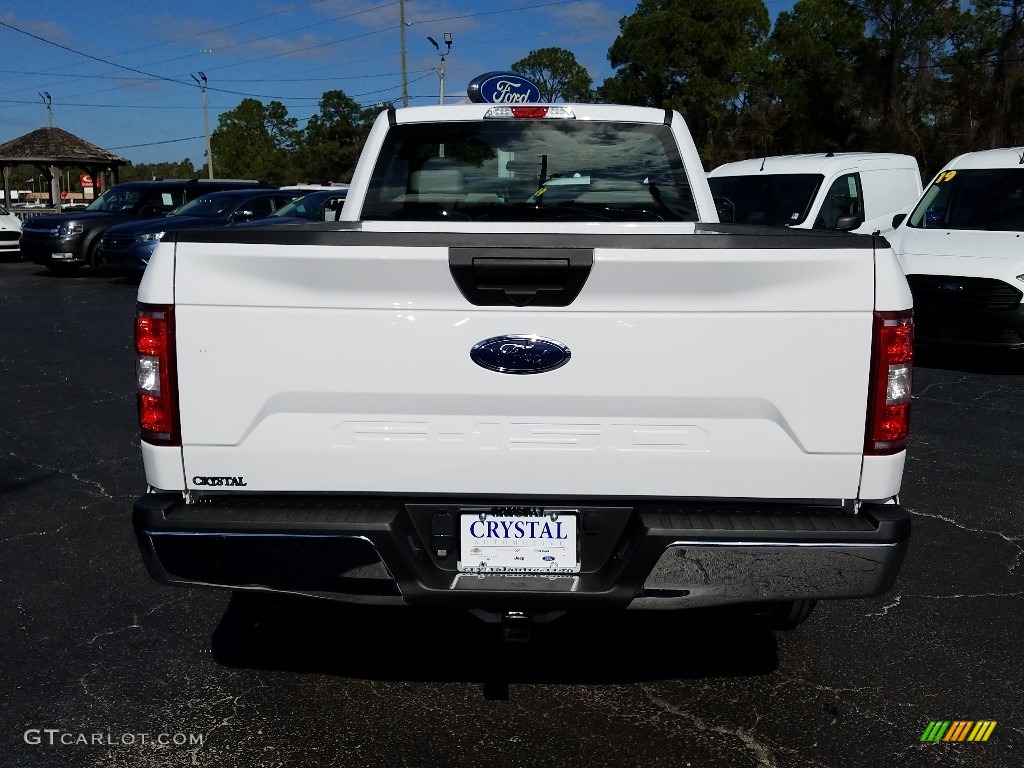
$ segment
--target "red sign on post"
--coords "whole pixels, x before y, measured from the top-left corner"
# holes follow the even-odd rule
[[[80,184],[83,188],[86,187],[93,187],[93,181],[91,175],[87,174],[80,174]]]
[[[60,195],[61,199],[66,199],[68,196],[68,191],[66,190],[61,190]]]

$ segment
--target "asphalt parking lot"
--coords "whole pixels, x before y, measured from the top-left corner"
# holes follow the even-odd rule
[[[902,496],[915,525],[910,551],[894,591],[880,598],[821,604],[808,623],[791,633],[772,634],[735,613],[572,615],[536,629],[534,643],[502,649],[495,628],[465,614],[363,609],[302,600],[256,615],[221,593],[158,586],[146,574],[131,531],[130,502],[145,489],[134,412],[131,336],[136,287],[129,282],[86,275],[54,279],[37,265],[0,262],[0,685],[0,764],[3,768],[155,766],[670,766],[674,768],[970,766],[998,768],[1024,765],[1024,498],[1024,363],[1006,358],[926,356],[916,372],[913,434]],[[921,743],[921,734],[932,720],[998,722],[985,743]]]

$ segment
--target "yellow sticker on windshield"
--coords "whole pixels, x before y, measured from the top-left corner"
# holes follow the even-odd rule
[[[945,182],[950,181],[956,176],[957,172],[956,170],[952,170],[944,173],[940,173],[936,179],[934,183],[938,184]]]

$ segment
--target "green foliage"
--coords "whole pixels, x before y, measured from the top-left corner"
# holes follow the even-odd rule
[[[189,158],[177,163],[168,162],[122,166],[119,170],[119,182],[156,179],[167,179],[194,178],[199,175]]]
[[[976,0],[971,8],[959,14],[953,27],[947,56],[942,61],[943,71],[947,76],[943,84],[941,99],[943,106],[939,120],[944,130],[942,140],[956,154],[982,147],[1019,146],[1024,144],[1024,0]]]
[[[607,101],[678,109],[685,117],[698,146],[708,156],[719,155],[724,148],[724,137],[733,126],[740,98],[757,71],[766,67],[766,54],[761,44],[771,28],[767,9],[762,0],[641,0],[634,13],[620,21],[620,33],[609,51],[609,61],[618,71],[600,87],[600,96]]]
[[[584,67],[577,62],[574,54],[567,50],[555,47],[550,47],[531,51],[527,56],[511,65],[511,71],[527,78],[539,87],[543,101],[552,102],[559,101],[584,103],[593,101],[592,78]]]
[[[926,175],[963,151],[1024,144],[1024,0],[798,0],[790,10],[780,13],[769,38],[765,5],[755,0],[641,0],[634,13],[620,21],[620,33],[608,55],[617,72],[598,89],[601,100],[676,109],[683,113],[709,166],[737,157],[832,150],[896,151],[916,154]]]
[[[349,181],[366,136],[378,111],[363,108],[339,90],[324,92],[319,104],[320,112],[309,119],[305,130],[298,128],[298,119],[289,116],[286,107],[276,100],[266,104],[251,98],[244,99],[235,109],[222,114],[211,137],[215,176],[223,178],[253,178],[275,184],[306,182]]]
[[[594,92],[590,77],[568,49],[536,49],[510,67],[540,85],[544,99],[611,102],[677,109],[684,115],[708,167],[739,157],[832,150],[895,151],[914,153],[928,176],[955,155],[971,150],[1024,144],[1024,0],[798,0],[789,11],[780,12],[772,32],[763,0],[639,0],[634,13],[620,20],[620,32],[607,54],[616,72]],[[363,108],[341,91],[327,91],[303,131],[281,103],[247,99],[221,117],[212,138],[216,175],[255,178],[277,183],[348,181],[377,110]],[[205,176],[187,161],[123,167],[121,179]],[[32,178],[32,168],[16,170],[14,178]]]
[[[790,11],[780,13],[767,47],[773,63],[765,76],[766,85],[784,104],[788,114],[776,137],[775,154],[855,146],[861,140],[859,114],[866,95],[855,86],[858,76],[858,52],[863,49],[865,40],[865,20],[862,14],[846,0],[799,0]]]
[[[296,119],[288,117],[287,110],[279,101],[271,101],[268,106],[255,99],[246,98],[235,109],[221,114],[217,127],[211,135],[214,175],[219,178],[253,178],[275,184],[285,184],[295,173],[293,152],[301,138]]]
[[[346,182],[350,180],[364,142],[378,112],[373,109],[364,109],[340,90],[324,92],[319,104],[319,113],[309,119],[297,157],[302,181],[325,183],[329,181]]]

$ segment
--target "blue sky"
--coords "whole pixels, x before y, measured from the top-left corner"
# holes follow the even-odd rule
[[[318,99],[325,90],[340,89],[361,104],[401,100],[399,1],[378,0],[178,0],[172,3],[127,3],[122,0],[61,1],[19,0],[13,9],[0,12],[0,144],[47,124],[47,114],[40,92],[51,94],[54,125],[137,163],[190,160],[198,167],[205,161],[201,93],[191,77],[201,71],[207,75],[211,131],[221,113],[233,109],[246,96],[282,102],[301,125],[316,112]],[[437,102],[439,58],[426,38],[453,34],[453,47],[446,68],[446,93],[450,99],[464,98],[466,83],[482,72],[504,69],[534,49],[556,46],[571,50],[598,83],[611,74],[606,55],[618,32],[618,20],[634,11],[637,0],[405,0],[408,89],[412,106]],[[791,0],[768,0],[772,16],[791,5]]]

